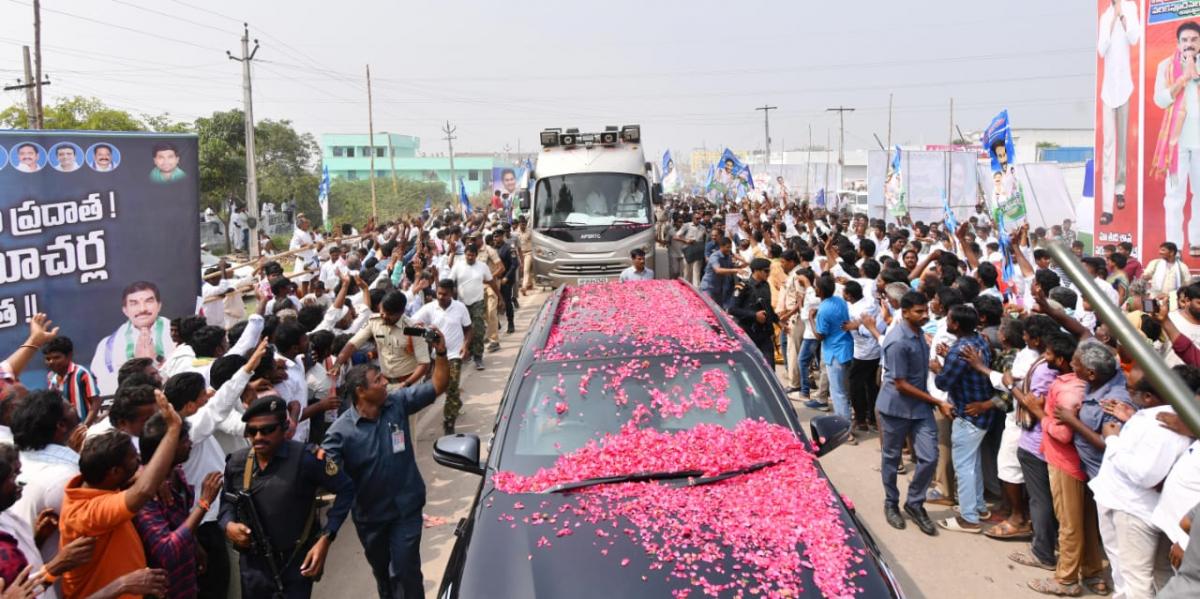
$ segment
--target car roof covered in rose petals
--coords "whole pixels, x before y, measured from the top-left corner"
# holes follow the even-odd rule
[[[652,280],[621,283],[596,284],[562,288],[553,299],[552,320],[542,324],[543,345],[536,355],[539,360],[565,361],[618,356],[639,356],[737,351],[752,346],[739,327],[734,324],[703,295],[693,287],[679,280]]]
[[[895,597],[900,592],[871,537],[823,473],[778,382],[742,330],[696,288],[677,279],[560,287],[538,314],[520,353],[496,419],[495,437],[471,516],[460,524],[438,597],[507,598],[558,597]],[[562,449],[552,466],[527,475],[509,469],[503,457],[509,438],[524,426],[516,411],[533,400],[521,394],[525,381],[558,376],[544,409],[565,418],[585,404],[569,404],[562,373],[581,371],[579,397],[586,403],[604,399],[583,394],[590,376],[603,377],[615,410],[629,418],[618,433],[609,433],[575,450]],[[729,381],[714,365],[734,367],[754,381],[747,391],[761,402],[779,402],[783,417],[776,420],[743,418],[734,428],[702,423],[686,430],[660,431],[643,422],[703,408],[723,412],[721,397]],[[550,491],[555,485],[615,475],[680,470],[701,472],[722,481],[700,486],[636,482],[609,484],[560,493]],[[621,398],[621,380],[652,384],[656,377],[680,381],[679,371],[699,372],[693,389],[655,395],[649,404],[627,409]],[[721,478],[746,467],[753,470],[726,480]]]

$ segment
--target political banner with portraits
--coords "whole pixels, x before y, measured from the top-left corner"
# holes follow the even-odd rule
[[[197,138],[193,135],[80,131],[36,131],[0,130],[0,304],[0,348],[15,348],[25,340],[29,318],[42,311],[74,345],[73,361],[90,369],[102,395],[115,391],[117,370],[130,358],[145,357],[161,363],[173,348],[168,318],[194,313],[200,285],[199,210]],[[44,387],[45,372],[40,359],[31,362],[21,380]]]
[[[1200,269],[1200,198],[1195,197],[1200,181],[1200,114],[1188,106],[1188,98],[1200,92],[1200,71],[1197,67],[1197,54],[1200,50],[1200,12],[1192,2],[1150,2],[1141,35],[1142,78],[1140,82],[1142,106],[1142,140],[1142,163],[1136,172],[1141,176],[1141,204],[1126,200],[1124,209],[1116,205],[1113,223],[1135,222],[1140,209],[1140,234],[1128,239],[1130,228],[1121,226],[1110,232],[1099,228],[1099,242],[1108,244],[1128,240],[1139,246],[1145,262],[1158,256],[1158,247],[1165,242],[1173,243],[1190,270]],[[1097,165],[1097,172],[1106,171],[1102,163]],[[1102,187],[1096,195],[1107,195]],[[1104,182],[1103,172],[1098,178]]]

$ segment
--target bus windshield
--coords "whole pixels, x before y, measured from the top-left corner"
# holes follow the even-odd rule
[[[621,173],[581,173],[540,178],[536,182],[534,221],[534,228],[605,226],[616,224],[650,224],[650,197],[645,177]]]

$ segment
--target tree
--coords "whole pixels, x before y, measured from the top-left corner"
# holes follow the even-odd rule
[[[402,178],[398,180],[396,197],[392,195],[390,182],[385,186],[380,186],[377,181],[377,205],[380,222],[390,221],[408,215],[418,215],[424,207],[427,198],[435,208],[454,198],[446,190],[442,182],[416,181]],[[334,223],[349,223],[359,226],[371,216],[370,181],[332,180],[330,192],[330,220]]]
[[[69,98],[59,98],[55,104],[44,107],[45,129],[78,130],[139,131],[148,129],[146,124],[126,111],[108,107],[98,99],[76,96]],[[29,128],[30,119],[25,108],[14,105],[0,113],[0,126],[15,128]]]

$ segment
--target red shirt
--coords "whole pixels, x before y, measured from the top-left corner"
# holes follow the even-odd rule
[[[1055,416],[1056,407],[1060,405],[1073,410],[1077,409],[1083,401],[1086,384],[1073,373],[1060,376],[1052,383],[1047,393],[1044,408],[1045,415],[1041,422],[1043,432],[1042,449],[1048,463],[1065,472],[1077,480],[1086,481],[1087,478],[1082,468],[1079,456],[1073,442],[1074,431]]]

